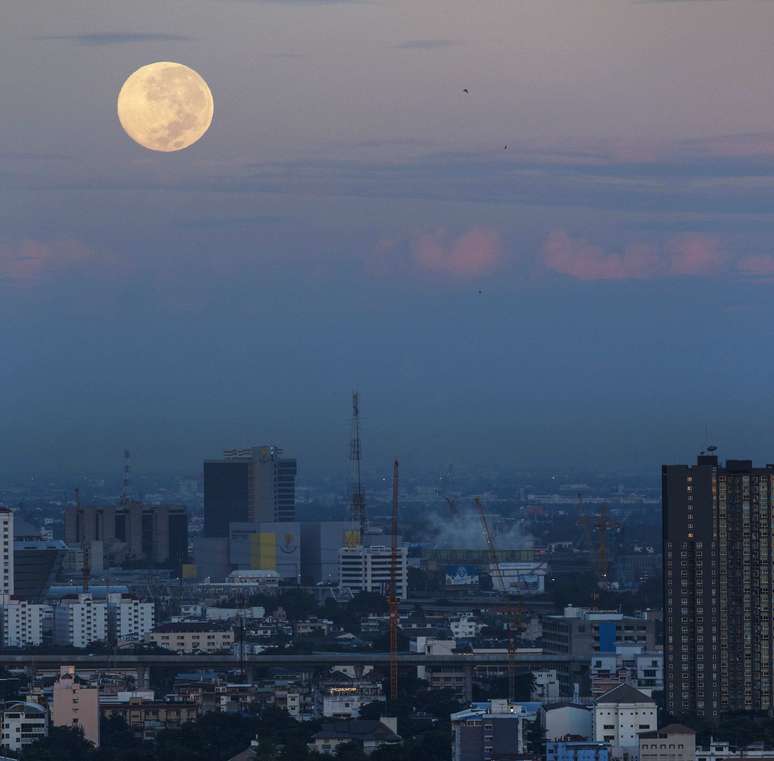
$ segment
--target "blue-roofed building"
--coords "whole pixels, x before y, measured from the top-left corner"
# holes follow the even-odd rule
[[[610,746],[603,742],[579,741],[547,741],[546,746],[546,761],[609,761],[610,755]]]
[[[541,703],[521,703],[500,699],[472,703],[469,708],[451,715],[452,733],[452,761],[515,761],[525,753],[524,731],[524,721],[537,721]]]

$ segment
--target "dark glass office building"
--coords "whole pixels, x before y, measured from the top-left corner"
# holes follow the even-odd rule
[[[251,460],[245,459],[227,459],[204,461],[204,537],[229,537],[229,522],[244,522],[248,520],[249,488]]]
[[[282,457],[282,450],[271,445],[246,449],[225,451],[223,459],[204,461],[204,537],[229,537],[229,523],[286,522],[295,522],[295,484],[297,464],[295,459]]]
[[[691,715],[711,719],[724,713],[742,711],[772,711],[774,624],[771,617],[774,593],[774,465],[756,469],[749,460],[727,460],[723,467],[714,454],[701,454],[695,465],[671,465],[662,467],[665,686],[667,710],[673,715]]]

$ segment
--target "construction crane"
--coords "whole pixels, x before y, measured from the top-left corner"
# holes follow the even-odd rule
[[[392,494],[391,539],[390,586],[388,599],[389,619],[389,657],[390,679],[390,698],[393,703],[398,700],[398,645],[399,605],[397,591],[398,569],[398,496],[399,474],[399,460],[395,459],[393,465]]]
[[[583,531],[583,542],[585,547],[589,552],[593,552],[592,529],[594,521],[593,516],[586,515],[582,493],[577,493],[577,507],[578,517],[576,522],[578,526],[582,527]]]
[[[351,479],[351,516],[354,523],[360,528],[360,542],[363,542],[367,527],[365,496],[362,486],[361,475],[361,447],[359,417],[359,395],[357,391],[352,392],[352,422],[351,435],[350,458],[352,470]]]
[[[608,571],[608,559],[607,536],[608,531],[612,529],[620,528],[620,523],[609,518],[609,509],[607,504],[603,504],[594,525],[598,533],[598,543],[596,561],[596,568],[598,579],[600,584],[606,584]]]
[[[520,628],[521,618],[521,611],[518,606],[512,604],[501,610],[507,615],[509,632],[507,649],[508,696],[510,700],[515,699],[516,653],[516,646],[515,631]],[[506,579],[500,561],[493,535],[482,503],[479,497],[475,497],[474,501],[482,527],[482,531],[490,560],[490,567],[493,573],[499,581],[500,591],[507,593]],[[493,590],[497,586],[493,582]]]
[[[89,592],[90,572],[90,560],[88,543],[85,538],[85,527],[81,511],[80,491],[77,486],[74,490],[76,513],[78,517],[78,522],[83,527],[83,538],[81,541],[81,547],[83,556],[82,567],[82,577],[83,593],[85,594]]]
[[[460,513],[457,504],[457,499],[454,497],[445,494],[444,499],[447,505],[452,516],[456,518],[459,517]]]
[[[502,572],[496,547],[488,522],[486,515],[485,510],[479,497],[475,497],[474,501],[482,527],[482,532],[489,556],[491,572],[496,575],[500,583],[500,591],[505,591],[506,586],[504,576]]]

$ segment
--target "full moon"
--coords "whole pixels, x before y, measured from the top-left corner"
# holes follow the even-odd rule
[[[163,61],[143,66],[130,75],[119,92],[117,103],[118,118],[123,128],[132,139],[147,149],[165,152],[174,152],[190,147],[206,133],[213,119],[214,105],[212,94],[205,80],[194,70],[182,64]]]

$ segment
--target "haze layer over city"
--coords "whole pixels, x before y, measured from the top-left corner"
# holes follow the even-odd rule
[[[774,216],[774,2],[753,0],[6,0],[0,20],[0,761],[774,761],[774,464],[771,336]]]

